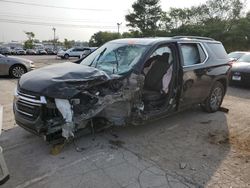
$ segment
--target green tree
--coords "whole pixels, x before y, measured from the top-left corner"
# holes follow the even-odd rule
[[[227,50],[230,51],[236,49],[248,48],[249,28],[250,27],[249,23],[244,16],[242,12],[244,3],[240,0],[208,0],[205,4],[201,4],[201,5],[183,9],[171,8],[165,15],[165,17],[162,17],[162,25],[169,26],[169,31],[165,31],[165,35],[193,35],[211,37],[217,40],[222,41]],[[164,34],[164,32],[161,33]]]
[[[156,32],[159,28],[160,24],[160,20],[162,15],[162,10],[159,3],[161,1],[157,0],[137,0],[132,6],[133,10],[132,12],[125,16],[126,21],[129,23],[126,25],[133,29],[131,30],[136,30],[142,33],[142,36],[155,36]]]
[[[24,43],[24,48],[27,49],[32,49],[34,45],[33,42],[34,42],[35,34],[32,32],[26,32],[25,30],[24,34],[25,33],[28,39],[28,41],[27,39]]]
[[[91,38],[89,42],[89,46],[98,47],[109,41],[116,39],[121,38],[121,35],[115,32],[104,32],[100,31],[96,33],[95,33]]]
[[[65,38],[63,43],[64,47],[68,49],[72,47],[72,42]]]

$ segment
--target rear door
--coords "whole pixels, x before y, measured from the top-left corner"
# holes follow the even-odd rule
[[[76,55],[77,57],[81,57],[84,51],[84,49],[82,48],[77,48]]]
[[[209,68],[206,63],[209,57],[207,52],[205,48],[202,43],[196,42],[180,42],[179,45],[180,52],[182,57],[183,77],[182,94],[180,100],[180,107],[188,106],[192,104],[199,103],[200,103],[205,100],[206,97],[208,96],[209,90],[211,83],[211,78],[206,74],[209,70]]]
[[[79,51],[78,53],[78,48],[73,48],[70,53],[70,56],[75,57],[80,55],[78,55]]]

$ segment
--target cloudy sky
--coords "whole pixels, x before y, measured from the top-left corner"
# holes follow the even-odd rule
[[[60,40],[64,40],[64,38],[84,41],[88,41],[91,35],[96,32],[101,30],[104,31],[117,31],[117,23],[122,23],[121,27],[121,31],[126,31],[124,16],[127,14],[132,4],[136,0],[59,0],[4,0],[0,0],[0,42],[8,42],[12,40],[18,41],[22,41],[26,39],[24,31],[33,31],[35,34],[37,39],[42,40],[53,39],[53,33],[52,28],[56,27],[56,35]],[[207,0],[161,0],[162,10],[167,10],[171,7],[189,7],[193,5],[198,5],[205,2]],[[246,9],[249,10],[249,2]]]

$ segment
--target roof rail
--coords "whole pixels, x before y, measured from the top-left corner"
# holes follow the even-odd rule
[[[188,39],[192,39],[205,40],[209,40],[214,41],[214,39],[212,38],[207,37],[193,36],[175,36],[171,38],[176,39],[186,39],[184,38]]]

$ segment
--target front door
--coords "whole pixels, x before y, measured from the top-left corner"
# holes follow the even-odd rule
[[[8,62],[6,57],[1,55],[0,56],[0,75],[4,75],[8,74],[9,69],[9,65],[7,64]]]

